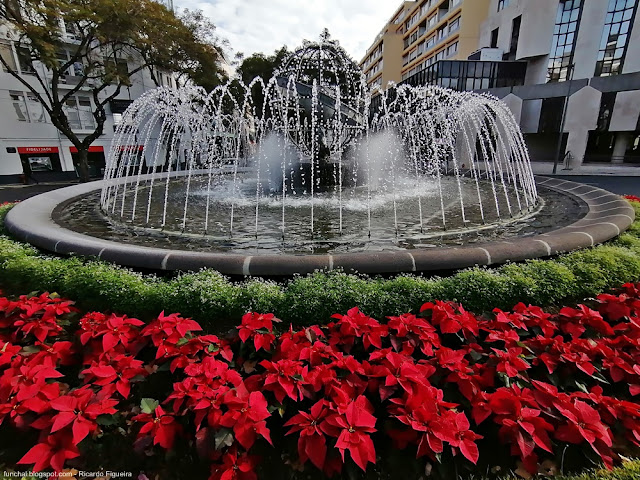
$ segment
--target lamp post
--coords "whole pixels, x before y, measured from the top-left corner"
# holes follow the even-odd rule
[[[556,154],[554,160],[554,164],[552,173],[555,175],[556,174],[562,147],[563,138],[569,99],[571,92],[571,83],[573,75],[574,68],[574,64],[568,66],[567,92],[564,103],[559,135],[558,140]]]

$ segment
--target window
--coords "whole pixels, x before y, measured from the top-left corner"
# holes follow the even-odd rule
[[[512,26],[512,30],[511,34],[510,47],[508,52],[503,55],[503,60],[510,61],[515,61],[517,56],[517,52],[519,40],[521,25],[522,16],[519,16],[513,19]]]
[[[79,95],[70,97],[66,102],[64,107],[64,111],[67,117],[70,127],[74,129],[91,129],[95,128],[93,114],[90,97]]]
[[[63,21],[66,34],[68,38],[79,40],[81,36],[76,24],[72,22],[64,21]]]
[[[511,0],[499,0],[498,2],[498,6],[497,10],[498,12],[509,6]]]
[[[461,18],[459,17],[449,23],[449,33],[455,32],[455,31],[459,30]]]
[[[499,28],[497,28],[491,32],[490,48],[497,48],[498,42]]]
[[[17,116],[18,120],[22,122],[28,122],[29,120],[28,110],[27,109],[25,96],[23,92],[19,92],[11,91],[10,96],[13,106]]]
[[[18,48],[16,51],[20,68],[20,72],[23,74],[35,74],[35,71],[32,62],[30,51],[26,48]]]
[[[17,67],[15,59],[11,45],[7,43],[0,42],[0,57],[6,62],[8,66],[11,70],[16,71]],[[7,71],[3,64],[1,67],[3,71]]]
[[[556,22],[549,60],[547,78],[547,82],[554,82],[565,81],[569,79],[572,67],[575,42],[580,22],[583,3],[583,0],[560,0],[557,12]]]
[[[30,121],[34,123],[47,123],[48,117],[43,105],[37,98],[33,93],[27,93],[26,99]]]
[[[596,65],[595,76],[608,76],[622,73],[623,64],[636,11],[637,1],[633,0],[609,0],[608,12],[606,18],[601,40],[600,48]]]
[[[449,57],[456,54],[458,51],[458,42],[455,42],[447,47],[447,51],[446,56]]]

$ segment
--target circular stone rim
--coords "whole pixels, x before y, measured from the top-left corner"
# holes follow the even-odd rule
[[[467,245],[397,251],[363,252],[336,254],[277,254],[251,255],[187,251],[132,245],[101,239],[69,230],[57,224],[52,217],[53,212],[59,205],[75,198],[101,189],[105,181],[85,183],[55,190],[38,195],[19,203],[10,210],[5,219],[5,227],[11,235],[42,249],[64,255],[78,255],[97,258],[129,267],[168,271],[179,270],[189,271],[211,268],[228,275],[255,276],[290,276],[340,268],[347,272],[374,274],[393,274],[411,272],[446,271],[475,266],[486,266],[546,257],[596,245],[618,236],[630,226],[636,217],[633,207],[621,197],[598,187],[560,179],[536,176],[536,184],[581,200],[588,206],[588,213],[570,225],[539,235]]]

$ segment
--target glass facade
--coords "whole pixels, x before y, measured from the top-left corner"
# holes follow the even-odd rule
[[[526,62],[501,62],[479,61],[440,61],[427,68],[416,73],[401,83],[414,86],[429,85],[436,85],[461,91],[465,91],[524,85],[527,66]]]
[[[547,82],[567,81],[570,77],[570,71],[572,67],[574,50],[580,22],[583,4],[583,0],[560,0],[557,13],[556,21],[550,54],[547,76]]]
[[[621,73],[638,2],[635,0],[609,0],[608,10],[602,35],[598,57],[596,65],[595,76],[605,76],[616,75]]]

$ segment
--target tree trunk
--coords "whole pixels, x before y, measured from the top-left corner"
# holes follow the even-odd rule
[[[82,183],[86,183],[90,180],[89,176],[88,159],[88,147],[78,147],[78,152],[77,156],[78,160],[77,166],[81,184]]]

